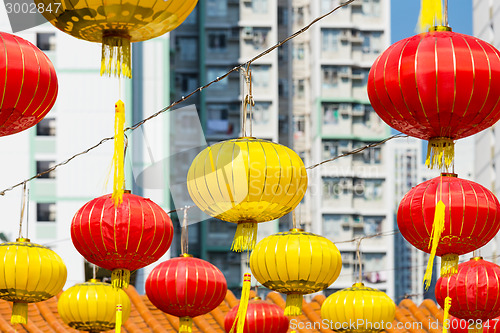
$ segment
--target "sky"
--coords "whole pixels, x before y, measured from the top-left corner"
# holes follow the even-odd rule
[[[416,34],[415,29],[418,19],[420,8],[420,0],[391,0],[391,43],[393,43]],[[449,0],[448,3],[449,11],[448,16],[449,25],[453,30],[455,32],[472,35],[472,0]]]

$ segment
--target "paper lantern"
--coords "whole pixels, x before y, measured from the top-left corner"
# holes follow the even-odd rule
[[[150,0],[132,1],[110,0],[65,1],[53,0],[34,0],[38,7],[45,9],[40,12],[53,26],[74,37],[92,42],[102,43],[102,58],[101,73],[121,75],[131,77],[130,56],[130,43],[148,40],[164,34],[178,27],[188,16],[196,5],[197,0],[180,0],[158,1]]]
[[[42,120],[55,103],[58,91],[58,83],[55,70],[49,58],[38,48],[26,40],[11,34],[0,32],[0,136],[4,136],[17,133],[33,126]]]
[[[33,303],[47,300],[60,292],[66,282],[67,272],[63,261],[55,252],[48,248],[34,243],[31,243],[29,239],[19,238],[14,242],[0,243],[0,298],[4,300],[14,302],[12,312],[11,323],[27,323],[28,307],[28,303]]]
[[[302,199],[307,188],[307,175],[303,162],[295,152],[284,146],[268,141],[247,137],[221,142],[207,148],[197,155],[188,171],[187,182],[188,191],[192,199],[199,208],[210,216],[229,222],[238,224],[235,238],[232,249],[236,251],[252,250],[255,244],[256,238],[257,223],[269,221],[279,218],[293,210]]]
[[[330,295],[323,303],[321,307],[321,314],[322,318],[330,323],[331,329],[344,332],[361,333],[379,332],[391,327],[395,314],[395,305],[388,295],[381,291],[373,288],[367,287],[362,283],[355,283],[352,287],[341,290]]]
[[[188,254],[182,255],[184,256],[171,259],[161,263],[152,270],[147,279],[145,287],[147,295],[152,304],[165,313],[175,316],[180,317],[180,325],[179,332],[191,332],[192,318],[209,312],[216,308],[225,298],[227,291],[227,285],[225,277],[217,267],[206,261],[193,257]]]
[[[108,331],[115,328],[116,318],[115,313],[116,305],[121,303],[122,309],[122,317],[121,319],[124,323],[128,318],[130,313],[131,303],[126,293],[121,289],[112,287],[110,284],[101,282],[98,280],[92,279],[87,282],[75,285],[63,292],[58,299],[58,312],[62,320],[70,327],[81,331],[96,332]]]
[[[457,274],[447,277],[441,277],[436,284],[435,294],[437,302],[443,307],[447,297],[451,298],[451,305],[449,309],[449,313],[457,318],[464,319],[476,324],[480,324],[489,319],[493,319],[500,316],[500,267],[493,263],[484,260],[480,257],[476,257],[459,265]],[[468,332],[477,331],[482,332],[482,325],[472,325]]]
[[[287,232],[281,232],[267,237],[258,243],[250,257],[250,267],[255,278],[264,286],[275,291],[287,294],[285,315],[295,316],[302,314],[302,295],[313,293],[326,289],[338,278],[342,266],[340,253],[333,242],[321,236],[306,232],[301,229],[294,228]]]
[[[245,325],[243,333],[285,333],[288,331],[289,323],[289,319],[285,316],[282,308],[275,304],[263,300],[259,297],[255,297],[254,299],[250,300],[247,309],[245,321]],[[239,306],[234,306],[226,315],[224,325],[226,333],[230,333],[232,327],[237,325],[237,321],[236,317]]]
[[[397,130],[420,139],[429,140],[427,163],[431,166],[444,164],[450,166],[453,155],[454,141],[477,133],[495,124],[500,118],[500,52],[491,45],[475,37],[453,32],[448,27],[437,27],[432,31],[407,38],[395,43],[377,58],[370,71],[368,81],[368,96],[375,111],[387,124]]]
[[[442,174],[442,175],[422,183],[411,189],[402,199],[397,214],[397,221],[399,229],[404,238],[418,249],[431,254],[427,272],[432,274],[432,261],[434,254],[441,257],[441,275],[447,275],[455,273],[458,265],[458,256],[475,250],[483,246],[493,238],[500,228],[500,206],[499,202],[493,193],[481,185],[471,181],[459,178],[454,174]],[[430,282],[431,275],[427,274],[425,279],[427,287]]]
[[[90,262],[101,267],[112,271],[112,284],[117,287],[126,287],[129,282],[130,272],[146,266],[153,263],[162,257],[171,245],[173,234],[173,226],[171,220],[162,208],[150,200],[128,193],[123,193],[123,204],[116,206],[113,201],[110,194],[93,199],[82,207],[75,215],[71,224],[71,236],[74,246],[82,256]]]

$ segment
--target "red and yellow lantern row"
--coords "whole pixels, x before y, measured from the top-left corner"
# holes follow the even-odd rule
[[[131,77],[131,52],[130,43],[148,40],[162,35],[178,27],[188,16],[196,6],[197,0],[173,0],[165,1],[143,0],[139,1],[105,0],[68,1],[50,0],[35,0],[38,8],[51,9],[41,11],[42,15],[54,26],[64,32],[74,37],[92,42],[102,43],[102,58],[101,73],[120,75]]]
[[[4,300],[14,302],[11,319],[11,323],[15,324],[18,323],[26,324],[28,313],[28,303],[40,302],[48,299],[58,294],[62,289],[66,281],[67,275],[66,267],[59,255],[50,249],[41,245],[35,244],[24,238],[20,238],[15,242],[0,243],[0,298]]]
[[[282,232],[266,237],[257,244],[250,258],[250,267],[253,274],[259,283],[272,290],[287,294],[285,315],[294,316],[302,314],[303,295],[317,292],[325,289],[329,286],[338,278],[342,266],[340,253],[334,243],[324,237],[305,232],[301,229],[292,229],[287,232]]]
[[[249,301],[247,308],[243,333],[287,333],[289,326],[289,319],[285,316],[282,308],[275,304],[262,300],[259,296]],[[233,328],[237,326],[238,319],[236,318],[239,307],[239,305],[232,308],[226,315],[224,323],[224,326],[226,333],[230,333]]]
[[[284,146],[269,141],[246,137],[222,142],[207,148],[197,155],[188,171],[187,182],[188,191],[195,204],[204,212],[213,217],[229,222],[239,224],[232,247],[233,251],[243,251],[253,249],[256,241],[257,223],[269,221],[279,218],[292,211],[302,199],[307,188],[307,176],[305,167],[299,156],[292,150]]]
[[[444,164],[448,167],[451,163],[454,153],[454,141],[477,133],[495,124],[500,118],[500,52],[491,45],[475,37],[453,32],[449,27],[434,27],[430,32],[421,34],[396,42],[377,58],[371,69],[368,80],[368,93],[371,104],[378,115],[392,128],[417,138],[429,140],[427,163],[431,166]]]
[[[72,286],[61,294],[58,300],[58,312],[64,322],[69,326],[80,331],[97,332],[107,331],[116,328],[118,332],[121,323],[126,321],[129,317],[131,306],[130,300],[126,293],[120,288],[115,288],[110,284],[101,282],[92,278],[90,281]],[[118,321],[115,313],[117,305],[121,305],[121,316],[118,316]]]
[[[500,316],[500,267],[493,263],[486,261],[479,257],[475,257],[470,260],[459,265],[457,274],[447,277],[441,277],[437,282],[435,292],[437,302],[445,309],[445,300],[451,301],[451,306],[448,305],[450,314],[458,318],[477,323],[468,330],[483,332],[481,324],[485,322],[489,319],[493,319]]]
[[[4,136],[17,133],[33,126],[42,120],[55,103],[58,91],[58,83],[55,70],[49,58],[39,49],[28,41],[11,34],[0,32],[0,136]]]
[[[122,204],[116,206],[110,194],[96,198],[84,205],[74,216],[71,226],[71,235],[74,246],[82,256],[90,262],[101,267],[112,271],[112,285],[119,287],[125,287],[129,284],[130,272],[146,266],[160,259],[166,252],[171,244],[173,236],[173,226],[171,220],[162,208],[150,200],[125,192]]]
[[[191,332],[192,318],[209,312],[216,308],[225,298],[227,291],[227,285],[225,277],[217,267],[206,261],[193,257],[187,253],[182,256],[168,260],[160,264],[153,269],[147,278],[145,287],[147,295],[152,304],[162,311],[180,318],[179,332]]]
[[[321,317],[329,321],[331,328],[350,328],[344,331],[355,333],[373,333],[382,331],[388,327],[393,322],[395,314],[395,305],[388,295],[381,291],[376,289],[364,286],[363,283],[355,283],[351,288],[347,288],[334,293],[327,298],[323,303],[321,307]]]
[[[500,203],[493,193],[481,185],[471,181],[459,178],[454,174],[442,174],[442,175],[417,185],[406,194],[401,201],[397,215],[397,220],[399,229],[404,238],[418,249],[431,254],[425,279],[427,286],[431,279],[433,255],[441,256],[441,275],[445,276],[457,272],[458,256],[471,252],[483,246],[493,238],[500,228]]]

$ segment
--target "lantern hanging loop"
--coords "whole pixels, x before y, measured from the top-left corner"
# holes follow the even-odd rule
[[[246,69],[242,68],[242,73],[245,78],[245,85],[243,89],[244,91],[243,104],[242,127],[242,136],[245,137],[247,136],[247,118],[249,118],[249,136],[252,137],[253,135],[252,120],[253,122],[253,107],[255,103],[252,92],[252,78],[250,66],[252,62],[249,62]]]
[[[188,241],[189,239],[188,234],[187,219],[188,221],[187,215],[188,211],[191,207],[186,205],[182,210],[183,210],[184,214],[182,223],[181,238],[181,249],[182,255],[188,254]]]
[[[94,264],[92,264],[93,274],[93,280],[96,280],[97,266]]]
[[[443,18],[443,22],[444,26],[448,27],[448,0],[444,0],[444,7]]]
[[[358,262],[358,282],[361,283],[362,283],[362,263],[360,247],[362,239],[364,238],[362,237],[357,240],[356,250],[356,254]]]
[[[22,235],[22,225],[24,217],[24,213],[26,208],[27,194],[27,186],[25,181],[23,185],[23,190],[21,198],[21,208],[20,217],[19,230],[19,234],[18,238],[23,238]]]

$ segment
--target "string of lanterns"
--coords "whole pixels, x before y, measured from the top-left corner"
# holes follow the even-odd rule
[[[434,255],[443,256],[444,267],[435,292],[440,305],[456,318],[488,320],[500,315],[496,298],[481,298],[477,295],[498,295],[498,266],[476,257],[458,266],[458,255],[470,252],[486,244],[499,231],[498,200],[490,191],[480,185],[457,177],[448,171],[453,165],[454,141],[490,127],[500,118],[499,94],[500,54],[493,46],[476,38],[452,32],[445,19],[443,25],[432,25],[430,31],[395,43],[377,59],[370,72],[368,83],[369,98],[376,112],[389,125],[409,135],[429,141],[427,165],[442,168],[442,175],[412,189],[403,199],[398,211],[398,226],[405,238],[418,248],[431,254],[430,267]],[[187,176],[187,188],[195,204],[210,216],[239,225],[231,248],[237,252],[247,251],[251,271],[262,286],[288,294],[283,317],[279,312],[275,320],[284,326],[287,316],[301,315],[302,295],[327,289],[338,277],[342,266],[340,252],[330,240],[295,227],[289,231],[269,236],[256,244],[256,223],[274,220],[294,210],[303,197],[307,186],[307,174],[301,158],[289,148],[246,134],[247,113],[252,115],[251,79],[243,105],[243,137],[215,144],[201,152],[193,162]],[[115,106],[114,193],[91,200],[77,212],[71,224],[71,235],[75,247],[88,261],[113,271],[111,286],[94,280],[69,288],[59,302],[61,315],[70,326],[91,332],[114,327],[117,333],[130,310],[130,302],[122,290],[128,286],[130,272],[157,261],[168,249],[172,241],[173,227],[167,213],[151,201],[125,191],[123,170],[125,105],[119,100]],[[132,8],[117,3],[104,12],[104,3],[90,6],[76,1],[47,18],[54,26],[76,37],[104,44],[101,73],[130,77],[130,43],[158,36],[177,27],[195,7],[197,1],[144,2]],[[223,300],[228,288],[221,271],[206,261],[191,257],[186,250],[187,226],[184,222],[183,252],[181,257],[168,260],[155,268],[146,281],[146,292],[152,303],[163,311],[180,317],[179,332],[191,332],[191,318],[212,310]],[[15,302],[11,323],[27,323],[27,304],[50,298],[61,290],[66,280],[66,268],[55,252],[20,236],[16,242],[0,244],[0,272],[5,278],[0,280],[0,298]],[[0,120],[4,135],[12,134],[32,126],[46,114],[55,101],[58,83],[51,63],[40,51],[10,35],[1,33],[2,45],[16,59],[16,45],[33,58],[30,62],[14,61],[0,70],[37,74],[36,87],[9,82],[3,86],[18,89],[18,96],[30,96],[32,102],[22,105],[26,98],[5,102],[0,109]],[[340,322],[354,318],[375,321],[391,321],[394,316],[394,303],[383,293],[359,282],[330,296],[323,305],[322,317]],[[229,332],[244,333],[245,321],[254,322],[247,309],[266,308],[259,300],[249,301],[250,274],[245,272],[240,305],[227,319]],[[85,301],[109,303],[105,310],[73,316],[64,313],[70,303],[78,301],[80,291],[96,296]],[[38,97],[38,85],[48,88],[40,102],[33,103]],[[108,323],[102,327],[83,324],[95,321]],[[111,313],[115,315],[99,321],[96,316]],[[380,332],[362,326],[358,332]],[[430,1],[438,12],[440,0]],[[36,269],[41,274],[27,274],[28,269]],[[434,12],[432,20],[442,15]],[[431,277],[426,274],[426,287]],[[25,111],[35,105],[39,109]]]

